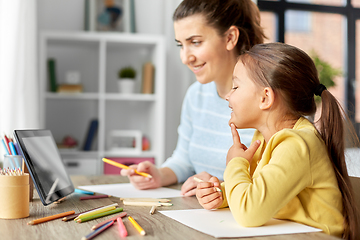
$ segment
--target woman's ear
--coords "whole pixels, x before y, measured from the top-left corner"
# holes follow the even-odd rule
[[[227,30],[226,35],[226,49],[229,50],[229,51],[234,49],[235,48],[238,41],[239,35],[239,30],[236,26],[232,26]]]
[[[273,106],[275,99],[275,94],[272,88],[268,87],[265,87],[262,91],[259,107],[260,109],[265,110],[269,109]]]

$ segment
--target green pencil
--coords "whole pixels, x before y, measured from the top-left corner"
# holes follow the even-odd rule
[[[108,211],[92,215],[80,218],[78,218],[77,222],[80,223],[91,220],[105,216],[116,213],[123,211],[123,208],[118,208]]]

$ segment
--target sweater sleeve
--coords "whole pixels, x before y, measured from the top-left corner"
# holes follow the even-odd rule
[[[188,152],[191,136],[193,131],[192,127],[191,108],[190,102],[191,100],[191,87],[187,92],[184,99],[182,107],[180,124],[178,128],[178,139],[176,148],[173,153],[172,156],[167,159],[162,165],[162,167],[167,167],[171,169],[175,174],[179,183],[184,181],[190,176],[195,174],[194,167],[189,158],[189,152]]]
[[[227,166],[224,174],[225,186],[225,190],[227,202],[236,221],[241,225],[248,227],[254,227],[263,225],[305,188],[311,184],[311,179],[309,159],[309,150],[305,142],[301,137],[290,131],[286,131],[281,134],[275,134],[268,144],[256,169],[252,178],[249,172],[249,164],[246,159],[238,157],[231,160]]]

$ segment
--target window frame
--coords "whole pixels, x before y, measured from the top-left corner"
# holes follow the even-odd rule
[[[360,134],[360,123],[356,123],[355,118],[355,92],[356,74],[355,67],[356,55],[355,57],[356,49],[356,21],[360,19],[360,8],[354,8],[351,3],[351,0],[346,0],[346,5],[342,6],[321,5],[306,3],[288,2],[284,0],[275,1],[261,0],[256,0],[260,11],[273,12],[277,17],[277,42],[285,42],[285,12],[288,10],[293,10],[314,12],[329,13],[340,14],[345,17],[347,22],[346,26],[347,38],[345,41],[346,46],[345,67],[344,71],[345,85],[345,91],[344,106],[347,113],[356,130],[358,138]]]

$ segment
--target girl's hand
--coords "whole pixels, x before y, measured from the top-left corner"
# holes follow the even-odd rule
[[[221,189],[220,183],[217,177],[211,177],[208,182],[201,182],[197,184],[196,195],[197,198],[201,206],[205,209],[215,209],[221,206],[223,202],[222,192],[217,191],[216,188],[217,187]]]
[[[132,165],[128,167],[132,168],[128,170],[126,169],[122,169],[119,173],[123,176],[127,176],[134,187],[141,190],[146,189],[152,189],[157,188],[162,186],[161,183],[161,174],[159,170],[155,165],[148,161],[143,161],[145,162],[142,162],[137,165]],[[149,174],[153,177],[152,178],[144,177],[135,173],[134,169],[135,169],[140,172],[144,172]]]
[[[259,147],[261,143],[259,140],[256,141],[251,144],[249,148],[248,148],[243,144],[241,142],[240,137],[236,129],[235,125],[231,122],[231,130],[233,138],[233,144],[230,148],[228,152],[226,162],[226,166],[230,161],[230,160],[236,157],[241,157],[247,159],[250,163],[256,151]]]
[[[194,180],[194,177],[197,177],[202,180],[207,181],[213,176],[206,172],[201,172],[201,173],[194,175],[188,178],[183,184],[181,188],[181,194],[185,196],[192,196],[196,194],[196,188],[198,184],[199,183]]]

